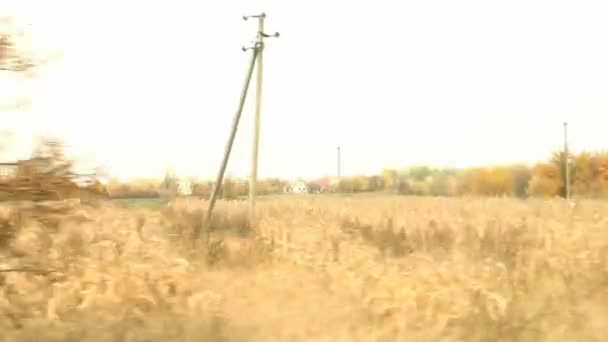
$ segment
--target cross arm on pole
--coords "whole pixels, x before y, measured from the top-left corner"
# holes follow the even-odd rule
[[[263,48],[263,38],[280,38],[280,33],[275,31],[272,35],[264,32],[264,21],[267,15],[263,12],[256,15],[243,16],[243,20],[247,21],[249,19],[253,18],[257,18],[259,23],[258,32],[257,38],[253,46],[249,47],[242,47],[242,50],[245,51],[249,49],[258,48]]]
[[[260,18],[264,19],[266,16],[265,12],[261,12],[260,14],[254,15],[249,15],[243,16],[243,20],[247,21],[248,19],[253,18]]]

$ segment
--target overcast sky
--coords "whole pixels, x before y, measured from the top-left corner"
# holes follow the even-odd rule
[[[26,113],[1,112],[3,125],[19,128],[14,141],[25,151],[33,135],[49,133],[64,135],[78,157],[104,164],[118,177],[158,177],[170,165],[181,175],[214,176],[219,166],[244,79],[249,55],[239,49],[255,37],[256,22],[243,22],[242,15],[267,11],[267,32],[281,31],[281,38],[268,40],[265,55],[259,176],[313,177],[336,173],[336,146],[342,146],[343,174],[366,174],[379,172],[382,168],[424,163],[436,165],[460,166],[542,160],[562,145],[563,121],[569,121],[572,148],[576,151],[608,148],[608,3],[604,1],[488,1],[320,1],[188,1],[182,0],[132,1],[16,1],[0,0],[1,4],[30,19],[37,44],[64,50],[63,60],[45,72],[36,83],[14,88],[15,83],[5,77],[0,87],[5,97],[14,89],[33,92],[34,103]],[[231,175],[246,176],[250,170],[254,89],[252,85],[228,168]]]

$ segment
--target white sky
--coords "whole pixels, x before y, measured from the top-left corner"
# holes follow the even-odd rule
[[[457,166],[547,159],[550,152],[561,147],[564,120],[569,122],[572,150],[608,148],[608,44],[608,1],[488,1],[277,1],[98,1],[51,1],[0,0],[0,5],[7,6],[30,18],[37,42],[64,49],[63,63],[46,72],[36,84],[26,86],[35,93],[33,107],[26,113],[0,113],[3,125],[19,128],[15,145],[26,151],[32,135],[51,132],[64,135],[77,155],[105,165],[117,176],[160,177],[167,166],[173,166],[179,175],[216,176],[240,93],[249,56],[239,49],[255,37],[256,23],[242,21],[241,15],[265,11],[267,32],[281,31],[281,38],[269,40],[265,52],[260,176],[313,177],[336,173],[336,146],[341,145],[343,174],[376,173],[383,168],[422,163]],[[252,85],[228,168],[231,175],[247,176],[250,166],[254,89]],[[15,83],[3,79],[0,89],[6,96]]]

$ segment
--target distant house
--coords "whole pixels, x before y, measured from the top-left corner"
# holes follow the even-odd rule
[[[301,181],[298,181],[287,184],[284,188],[284,192],[287,193],[307,193],[309,192],[309,188],[307,184],[305,182]]]
[[[192,195],[193,185],[189,180],[184,179],[180,179],[178,182],[178,193],[183,196],[188,196]]]

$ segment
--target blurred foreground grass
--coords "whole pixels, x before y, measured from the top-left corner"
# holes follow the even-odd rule
[[[112,203],[95,208],[82,207],[56,221],[42,221],[29,212],[3,206],[0,211],[0,270],[21,269],[0,274],[0,341],[602,341],[608,326],[608,202],[582,201],[573,207],[560,200],[406,198],[386,196],[355,196],[348,198],[325,196],[289,196],[260,202],[258,208],[261,221],[257,235],[249,232],[246,222],[246,202],[219,202],[213,225],[212,244],[192,247],[189,234],[201,221],[201,201],[179,202],[170,208],[120,207]]]

